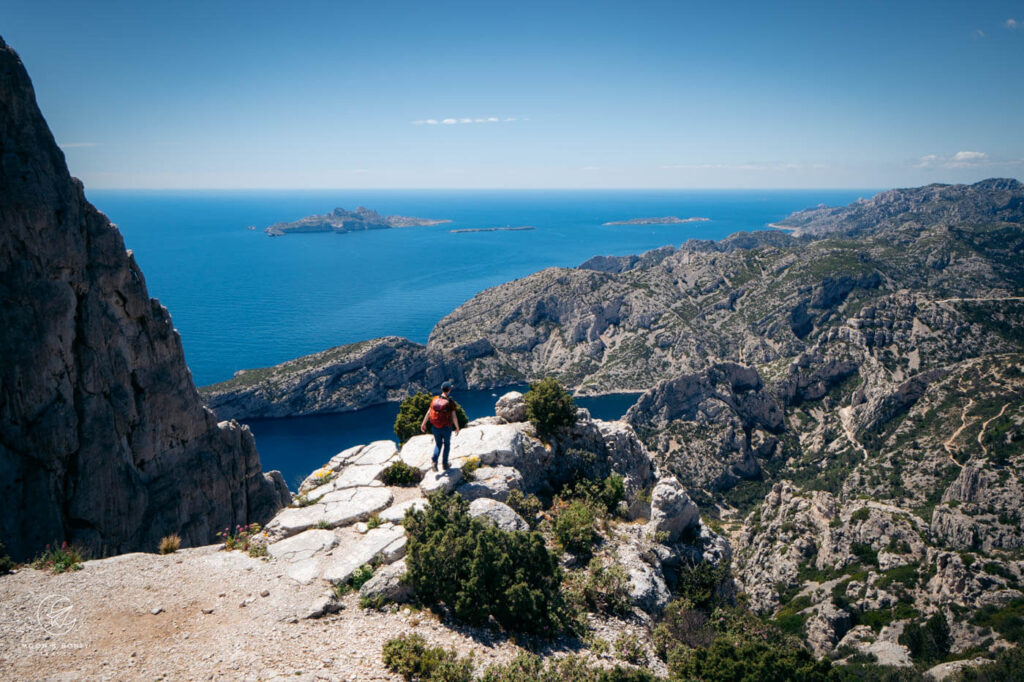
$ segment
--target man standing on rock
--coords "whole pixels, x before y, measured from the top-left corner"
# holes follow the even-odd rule
[[[443,449],[442,470],[446,470],[449,465],[449,455],[451,443],[452,429],[458,434],[460,427],[455,409],[455,404],[450,397],[450,393],[453,386],[452,380],[448,380],[442,384],[441,395],[434,398],[421,424],[421,432],[425,433],[428,421],[430,422],[435,440],[435,446],[432,457],[432,465],[433,471],[438,472],[437,464],[439,455]]]

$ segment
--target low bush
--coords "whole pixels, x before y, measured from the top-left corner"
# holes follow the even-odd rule
[[[625,632],[621,632],[616,639],[614,645],[616,658],[628,663],[636,665],[644,665],[647,661],[647,657],[644,651],[640,640],[636,634]]]
[[[510,507],[534,528],[538,522],[538,518],[543,509],[543,505],[539,499],[534,494],[526,495],[519,489],[517,488],[511,491],[506,502]]]
[[[554,377],[548,377],[538,382],[531,384],[529,390],[524,396],[529,421],[533,424],[542,438],[547,438],[553,435],[559,428],[573,425],[576,420],[576,408],[571,396]]]
[[[951,638],[949,625],[943,613],[939,612],[929,618],[923,626],[916,622],[910,622],[904,628],[899,638],[899,643],[907,646],[915,660],[927,663],[937,663],[945,659],[950,653]]]
[[[70,571],[81,570],[83,558],[79,550],[65,541],[59,547],[47,545],[43,553],[32,562],[32,567],[41,570],[46,570],[53,574],[58,574]]]
[[[9,573],[14,569],[14,564],[8,555],[2,542],[0,542],[0,575],[4,575]]]
[[[382,651],[382,659],[385,666],[393,672],[400,675],[406,680],[418,680],[422,682],[470,682],[473,678],[471,661],[466,659],[460,660],[455,650],[429,646],[420,634],[407,634],[388,640],[384,645]]]
[[[663,678],[657,678],[650,671],[617,665],[611,668],[603,668],[590,665],[581,657],[572,655],[544,660],[534,654],[522,653],[508,663],[489,666],[480,678],[480,682],[653,682]]]
[[[172,534],[162,538],[159,544],[159,553],[162,555],[170,554],[175,552],[180,548],[181,538],[176,534]]]
[[[617,514],[619,504],[625,497],[624,477],[614,473],[601,480],[596,480],[584,478],[565,488],[559,495],[564,499],[579,499],[589,504],[594,508],[610,515]]]
[[[354,571],[348,579],[344,583],[336,584],[333,589],[336,596],[340,597],[345,595],[360,588],[371,579],[374,573],[374,567],[370,564],[364,564]]]
[[[383,519],[379,515],[375,513],[368,518],[366,522],[367,528],[371,530],[380,527],[383,523]]]
[[[570,577],[566,590],[566,600],[578,609],[624,616],[630,613],[632,604],[629,594],[628,586],[629,580],[627,571],[620,565],[612,563],[606,565],[602,559],[594,557],[590,562],[586,571],[575,573]]]
[[[479,457],[475,456],[472,456],[465,461],[461,467],[461,471],[464,477],[468,480],[474,480],[474,472],[481,467],[481,463]]]
[[[709,610],[725,602],[723,595],[727,583],[731,578],[729,561],[724,561],[717,566],[709,562],[703,561],[683,568],[678,572],[676,582],[675,591],[678,596],[691,602],[695,608]]]
[[[1024,648],[1018,647],[1004,649],[998,654],[993,662],[976,668],[965,668],[947,679],[951,682],[1019,682],[1024,680]]]
[[[716,639],[716,632],[709,622],[708,614],[693,607],[693,603],[685,599],[677,599],[667,605],[663,619],[653,630],[652,637],[655,653],[664,661],[668,661],[668,654],[678,646],[689,648],[706,648]]]
[[[1024,643],[1024,598],[1018,598],[1011,601],[1002,606],[990,605],[983,606],[971,617],[970,622],[975,625],[982,627],[989,627],[998,632],[1009,641],[1019,644]]]
[[[419,392],[401,401],[394,425],[394,431],[398,440],[402,443],[421,433],[420,428],[422,422],[429,409],[434,396],[425,392]],[[469,419],[463,408],[455,401],[455,411],[460,427],[464,426],[468,423]],[[427,427],[427,433],[432,433],[432,427],[428,420]]]
[[[252,557],[267,556],[267,537],[257,522],[246,525],[236,525],[234,532],[227,528],[217,534],[224,544],[224,549],[229,551],[234,550],[246,551]]]
[[[553,524],[553,531],[556,539],[564,551],[579,555],[589,555],[597,536],[595,525],[597,518],[594,508],[589,504],[581,500],[574,500],[565,507],[557,512]]]
[[[437,493],[430,496],[427,508],[407,512],[404,523],[408,538],[408,580],[423,603],[434,605],[442,602],[454,610],[456,617],[475,625],[485,625],[491,616],[505,629],[541,634],[554,634],[565,627],[567,618],[560,586],[562,575],[557,558],[547,550],[542,536],[535,532],[505,532],[480,519],[468,517],[468,503],[460,496]]]
[[[672,651],[669,657],[669,666],[673,679],[690,680],[713,680],[717,682],[778,681],[824,682],[828,681],[831,664],[826,660],[817,660],[805,649],[797,645],[786,647],[774,646],[768,643],[751,639],[734,640],[722,636],[706,649],[693,649],[678,647]]]
[[[403,461],[399,460],[386,467],[381,475],[381,480],[385,485],[390,486],[411,487],[419,484],[421,478],[421,474],[419,470],[404,463]]]

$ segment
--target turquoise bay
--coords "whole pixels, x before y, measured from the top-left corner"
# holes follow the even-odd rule
[[[574,266],[595,255],[625,255],[695,239],[720,239],[736,231],[762,229],[793,211],[819,204],[843,204],[874,193],[868,190],[741,191],[393,191],[373,190],[313,191],[92,191],[87,197],[116,223],[146,276],[149,292],[170,309],[197,386],[224,380],[240,369],[270,365],[337,345],[393,334],[424,343],[436,321],[483,289],[553,266]],[[345,446],[389,436],[394,408],[382,407],[356,421],[335,417],[304,418],[252,423],[265,468],[281,468],[290,484]],[[452,224],[343,234],[293,234],[269,239],[261,229],[272,223],[362,205],[386,214],[452,219]],[[711,218],[707,221],[670,225],[602,225],[610,221],[670,215]],[[451,229],[526,225],[535,230],[451,233]],[[623,400],[612,399],[607,408],[599,402],[590,408],[608,418],[621,414]],[[472,400],[491,401],[489,393]]]

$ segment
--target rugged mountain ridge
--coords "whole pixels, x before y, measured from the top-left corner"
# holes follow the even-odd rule
[[[161,536],[178,532],[186,544],[208,544],[223,527],[269,519],[290,498],[280,476],[263,475],[250,430],[232,421],[219,421],[201,402],[185,362],[179,338],[166,309],[148,295],[143,276],[116,228],[85,199],[81,183],[72,178],[36,103],[30,80],[17,54],[0,40],[0,298],[0,527],[0,537],[14,560],[29,559],[48,543],[74,542],[96,556],[136,550],[155,551]]]
[[[466,386],[491,387],[552,374],[580,392],[646,390],[627,417],[665,475],[673,473],[708,518],[731,537],[735,554],[733,575],[753,608],[803,638],[818,655],[907,666],[992,654],[1001,647],[1020,643],[1024,603],[1024,522],[1019,509],[1024,480],[1024,190],[1017,180],[988,180],[981,183],[890,191],[843,208],[802,211],[789,220],[799,230],[738,234],[719,242],[693,241],[638,256],[594,258],[578,268],[553,268],[482,292],[439,322],[421,353],[434,353],[441,363],[457,348]],[[909,634],[927,626],[942,634],[939,654],[924,655]]]

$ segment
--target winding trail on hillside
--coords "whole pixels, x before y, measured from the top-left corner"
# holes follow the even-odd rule
[[[961,424],[943,444],[951,461],[959,467],[963,468],[963,465],[957,461],[954,455],[953,443],[968,425],[967,417],[969,410],[974,406],[974,398],[969,398],[968,403],[964,405],[961,415]]]
[[[983,438],[986,430],[990,423],[1002,417],[1011,403],[1007,402],[1003,406],[999,413],[984,422],[977,437],[977,441],[982,451],[983,456],[987,456],[988,451],[983,442]]]

